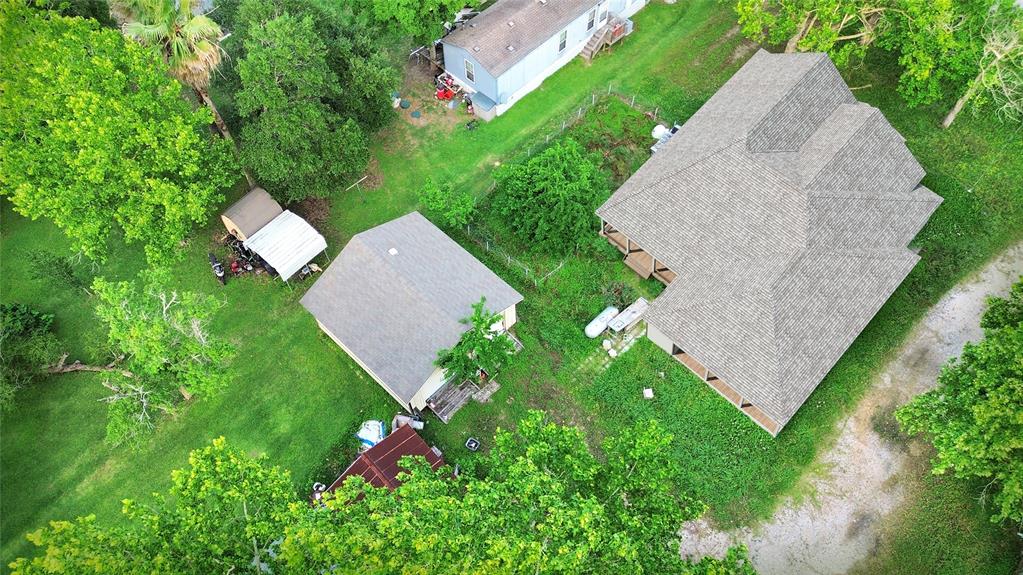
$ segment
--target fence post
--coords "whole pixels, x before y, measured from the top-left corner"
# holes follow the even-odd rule
[[[591,96],[591,106],[594,105],[595,105],[595,100],[596,98],[595,93],[592,93]]]
[[[548,133],[545,138],[545,143],[549,143],[550,134]]]
[[[610,95],[611,94],[612,86],[611,82],[609,82],[608,91],[608,95]]]
[[[656,107],[653,116],[654,114],[654,119],[656,120],[659,111],[659,107],[660,106]]]
[[[581,116],[583,109],[581,106],[578,111],[577,118],[577,119],[582,117]]]
[[[561,131],[563,132],[565,130],[566,126],[566,121],[563,121]]]
[[[635,101],[636,97],[635,94],[632,98],[630,106],[634,107],[635,105]]]

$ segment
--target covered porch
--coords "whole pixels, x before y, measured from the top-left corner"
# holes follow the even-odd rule
[[[656,345],[669,354],[717,392],[729,402],[766,431],[774,437],[782,427],[766,413],[755,405],[708,368],[684,347],[677,344],[654,326],[647,324],[647,337]]]
[[[672,271],[668,267],[643,249],[624,234],[602,219],[600,234],[603,236],[625,256],[624,263],[645,280],[653,277],[666,285],[670,284],[678,275]]]

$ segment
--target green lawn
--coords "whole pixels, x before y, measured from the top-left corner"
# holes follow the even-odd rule
[[[431,420],[425,433],[454,460],[470,457],[460,445],[470,433],[487,440],[495,427],[512,425],[528,407],[548,409],[557,419],[584,426],[594,440],[628,422],[656,416],[676,435],[675,448],[688,472],[686,487],[707,501],[717,519],[733,524],[764,517],[792,487],[830,435],[834,421],[858,399],[870,377],[925,309],[956,281],[1023,233],[1013,222],[1023,221],[1023,147],[1018,136],[989,121],[965,116],[949,133],[936,130],[940,110],[906,111],[891,90],[891,79],[857,77],[850,82],[876,86],[857,95],[884,110],[929,172],[926,183],[947,200],[918,239],[924,260],[778,439],[774,441],[663,354],[643,342],[602,373],[579,369],[598,349],[580,333],[585,322],[606,304],[600,286],[620,280],[642,295],[657,295],[659,283],[638,281],[608,245],[566,260],[563,268],[538,286],[456,230],[451,234],[525,294],[517,332],[527,348],[498,376],[503,386],[488,405],[469,404],[448,427]],[[212,328],[238,345],[231,386],[221,395],[186,406],[175,419],[163,422],[150,443],[137,453],[103,446],[105,412],[98,375],[52,377],[20,395],[15,412],[4,415],[0,449],[2,556],[4,562],[31,550],[22,535],[49,520],[94,512],[106,520],[116,520],[121,499],[167,488],[170,470],[184,465],[188,451],[219,435],[292,471],[298,491],[306,489],[316,473],[343,462],[357,423],[372,416],[389,420],[397,405],[322,333],[297,302],[309,282],[293,288],[269,281],[238,280],[219,288],[209,271],[204,255],[221,231],[217,217],[195,235],[175,273],[179,286],[218,294],[228,302]],[[484,196],[495,162],[515,161],[540,143],[593,94],[613,90],[633,95],[645,109],[659,107],[663,118],[684,120],[752,53],[736,34],[730,7],[710,0],[695,0],[679,5],[652,4],[636,15],[636,32],[610,54],[598,57],[590,67],[575,60],[497,120],[469,132],[459,125],[441,129],[396,122],[372,147],[380,185],[337,195],[324,230],[334,257],[351,235],[416,208],[416,191],[426,177],[450,181]],[[67,244],[54,226],[14,216],[5,202],[2,214],[2,300],[30,302],[56,314],[59,334],[74,356],[91,361],[104,340],[87,296],[29,280],[22,252],[32,248],[65,249]],[[633,141],[608,140],[606,163],[621,181],[645,158],[650,121],[612,102],[587,114],[569,133],[595,148],[605,134]],[[94,273],[112,278],[131,277],[143,266],[137,250],[121,248]],[[550,269],[560,256],[522,254],[496,222],[485,219],[482,225],[517,257]],[[654,385],[659,397],[653,402],[640,402],[638,389]]]

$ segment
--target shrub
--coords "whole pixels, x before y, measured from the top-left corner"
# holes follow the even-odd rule
[[[7,411],[13,407],[14,398],[18,390],[31,383],[42,373],[42,368],[54,359],[57,352],[57,341],[52,331],[53,316],[23,304],[13,303],[0,304],[0,409]]]
[[[570,137],[555,143],[524,163],[504,165],[494,173],[497,183],[492,207],[505,219],[519,240],[529,245],[531,250],[561,253],[579,251],[593,235],[596,229],[595,209],[608,197],[610,185],[609,178],[599,167],[599,161]]]
[[[475,208],[475,199],[468,191],[455,192],[449,183],[438,184],[431,180],[427,181],[419,191],[419,200],[427,213],[438,219],[445,227],[458,228],[465,226],[470,220]]]

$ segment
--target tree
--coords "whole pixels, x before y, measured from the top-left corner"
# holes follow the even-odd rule
[[[44,372],[44,367],[56,357],[58,343],[52,331],[53,316],[23,304],[13,303],[2,303],[0,307],[0,411],[8,411],[13,407],[16,394],[19,390],[36,381]]]
[[[20,558],[11,565],[14,575],[115,572],[136,573],[396,573],[413,566],[422,573],[675,573],[699,575],[753,574],[742,549],[732,550],[724,560],[709,559],[694,565],[680,559],[678,524],[699,515],[703,507],[675,490],[680,470],[667,447],[672,439],[652,423],[626,430],[619,440],[604,445],[609,465],[591,453],[580,429],[551,424],[541,412],[531,412],[514,432],[499,430],[477,473],[464,472],[455,478],[448,467],[435,472],[420,458],[404,458],[402,484],[395,492],[370,486],[356,475],[320,508],[295,499],[289,474],[227,446],[222,438],[190,455],[188,469],[173,472],[170,498],[157,495],[150,505],[127,500],[123,509],[129,524],[102,528],[91,516],[72,522],[55,522],[28,537],[46,553],[33,559]]]
[[[1023,388],[1023,277],[1007,300],[989,299],[989,310],[983,315],[984,338],[977,344],[968,343],[959,358],[948,363],[939,375],[937,388],[919,396],[896,412],[896,417],[908,434],[927,433],[937,452],[933,471],[937,474],[951,471],[958,477],[990,479],[995,509],[991,520],[1023,521]]]
[[[108,441],[113,444],[136,443],[154,428],[158,413],[171,413],[178,399],[188,400],[197,395],[211,395],[226,385],[229,378],[225,365],[234,351],[231,345],[208,333],[207,326],[222,303],[207,295],[169,290],[159,281],[151,278],[144,290],[129,282],[110,282],[98,277],[92,287],[100,300],[95,311],[108,328],[108,342],[119,358],[109,369],[95,369],[91,371],[108,371],[112,375],[103,384],[113,393],[104,399],[109,404]]]
[[[157,52],[168,65],[170,73],[177,79],[194,90],[199,99],[212,112],[216,126],[227,139],[232,139],[229,130],[208,93],[211,77],[221,63],[222,51],[219,43],[223,33],[219,25],[207,16],[193,13],[191,0],[114,0],[115,4],[130,19],[122,25],[124,34]]]
[[[29,6],[43,10],[53,10],[64,16],[73,17],[91,18],[97,21],[105,27],[114,27],[116,24],[110,14],[110,7],[107,0],[34,0]]]
[[[504,320],[501,313],[493,313],[486,309],[486,298],[482,297],[480,301],[472,305],[472,315],[460,321],[470,326],[462,335],[458,343],[450,349],[440,349],[435,365],[445,370],[445,375],[458,381],[463,381],[467,379],[476,380],[480,371],[484,372],[489,376],[493,376],[499,367],[515,350],[515,343],[505,332],[495,332],[492,327]]]
[[[593,212],[607,198],[610,186],[609,179],[589,153],[571,138],[567,138],[552,145],[524,163],[504,165],[495,172],[496,187],[492,206],[505,219],[515,235],[533,250],[560,253],[577,250],[594,236]]]
[[[744,36],[756,42],[785,43],[785,53],[798,51],[822,51],[828,53],[838,66],[842,66],[853,57],[861,57],[884,28],[886,15],[889,10],[886,0],[738,0],[735,8]]]
[[[284,14],[253,26],[245,43],[245,57],[237,65],[243,88],[236,95],[239,112],[247,119],[242,129],[242,154],[244,161],[286,201],[295,201],[310,196],[322,197],[343,188],[347,180],[364,169],[368,158],[368,147],[360,127],[351,119],[343,120],[324,101],[339,92],[340,86],[336,77],[327,64],[327,48],[315,32],[312,17],[298,18]]]
[[[73,248],[98,261],[106,259],[108,238],[118,230],[128,243],[143,243],[148,261],[158,265],[174,258],[195,222],[204,222],[211,208],[223,199],[219,191],[234,183],[236,169],[229,148],[205,135],[210,118],[207,110],[193,110],[180,96],[180,85],[164,73],[163,64],[145,49],[91,20],[74,19],[28,9],[22,0],[0,2],[0,179],[0,193],[9,197],[16,211],[31,218],[48,217],[70,238]]]
[[[439,185],[429,179],[419,191],[419,201],[428,212],[439,218],[443,225],[453,228],[458,228],[466,225],[475,209],[475,198],[466,190],[455,192],[450,184],[446,182]]]
[[[479,1],[453,0],[374,0],[370,3],[372,12],[377,21],[391,26],[401,35],[411,37],[414,41],[425,44],[444,36],[444,23],[453,21],[457,12],[466,7],[479,5]]]
[[[989,102],[999,117],[1006,121],[1023,122],[1023,8],[1011,4],[1000,9],[996,8],[988,14],[982,35],[983,45],[980,56],[975,62],[976,76],[965,85],[964,91],[942,122],[943,128],[948,128],[967,104],[974,104],[977,108]]]
[[[217,573],[260,573],[259,566],[273,559],[266,553],[294,511],[293,487],[288,473],[267,464],[265,457],[253,458],[236,449],[229,448],[222,437],[189,455],[189,467],[172,473],[172,485],[168,497],[157,494],[152,502],[145,504],[130,500],[124,500],[123,511],[129,525],[101,527],[92,515],[72,521],[51,521],[48,528],[38,530],[27,537],[31,542],[48,550],[45,556],[19,559],[11,564],[13,573],[21,575],[63,573],[67,574],[104,573],[140,574]]]

